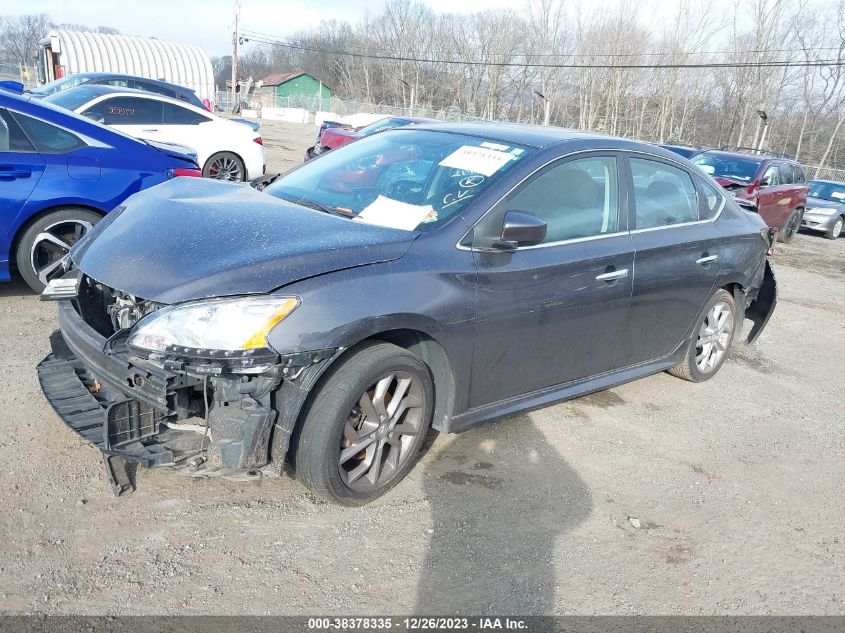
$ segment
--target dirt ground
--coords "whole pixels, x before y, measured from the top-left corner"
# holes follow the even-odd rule
[[[458,436],[439,436],[410,476],[380,501],[357,510],[320,503],[289,477],[250,482],[190,480],[165,471],[138,471],[136,492],[117,500],[106,485],[100,455],[61,424],[39,392],[34,366],[47,352],[56,307],[39,301],[20,281],[0,287],[0,613],[165,614],[401,614],[410,612],[556,614],[845,614],[845,503],[845,411],[845,239],[832,242],[815,235],[802,235],[773,258],[781,292],[778,310],[757,347],[738,347],[720,373],[709,383],[694,385],[662,373],[621,387],[484,426]],[[266,124],[263,130],[272,169],[295,165],[313,138],[313,127]]]

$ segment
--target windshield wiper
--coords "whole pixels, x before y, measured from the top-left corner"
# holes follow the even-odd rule
[[[352,218],[356,217],[356,214],[348,210],[333,207],[305,198],[298,198],[294,199],[282,198],[286,201],[329,214],[348,218]]]

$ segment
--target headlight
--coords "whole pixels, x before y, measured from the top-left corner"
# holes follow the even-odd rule
[[[128,345],[152,352],[174,351],[179,348],[186,352],[207,356],[219,353],[229,356],[233,352],[242,352],[267,348],[266,338],[270,331],[299,305],[299,299],[295,297],[263,297],[211,300],[163,308],[141,319],[134,328],[127,341]]]
[[[829,216],[837,213],[837,209],[833,208],[821,207],[813,208],[807,209],[806,213],[814,214],[825,215]]]

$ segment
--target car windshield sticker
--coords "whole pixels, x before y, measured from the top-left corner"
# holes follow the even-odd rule
[[[482,142],[479,146],[495,150],[503,151],[507,151],[509,148],[509,146],[490,142]]]
[[[472,146],[462,146],[442,160],[439,165],[447,167],[451,167],[490,176],[516,157],[511,154],[489,148]]]
[[[354,219],[358,221],[385,227],[407,230],[413,230],[421,223],[428,220],[434,211],[431,205],[422,206],[414,205],[398,201],[379,195],[375,201],[361,211]]]
[[[716,172],[715,171],[715,167],[708,165],[698,165],[701,170],[705,173],[711,175]]]
[[[841,199],[839,200],[845,199],[845,192],[833,191],[830,195],[834,198]]]

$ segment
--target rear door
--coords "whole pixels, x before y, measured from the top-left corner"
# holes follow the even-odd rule
[[[0,245],[5,245],[11,228],[44,172],[46,167],[45,161],[36,151],[18,124],[6,109],[0,108]],[[5,258],[6,248],[0,248],[0,258]]]
[[[629,321],[625,342],[624,364],[629,365],[665,357],[672,353],[685,338],[699,312],[710,295],[720,270],[723,241],[712,220],[721,209],[722,197],[716,192],[704,190],[705,182],[679,165],[658,158],[629,155],[626,159],[631,190],[632,210],[630,218],[632,242],[635,252],[633,284]]]

